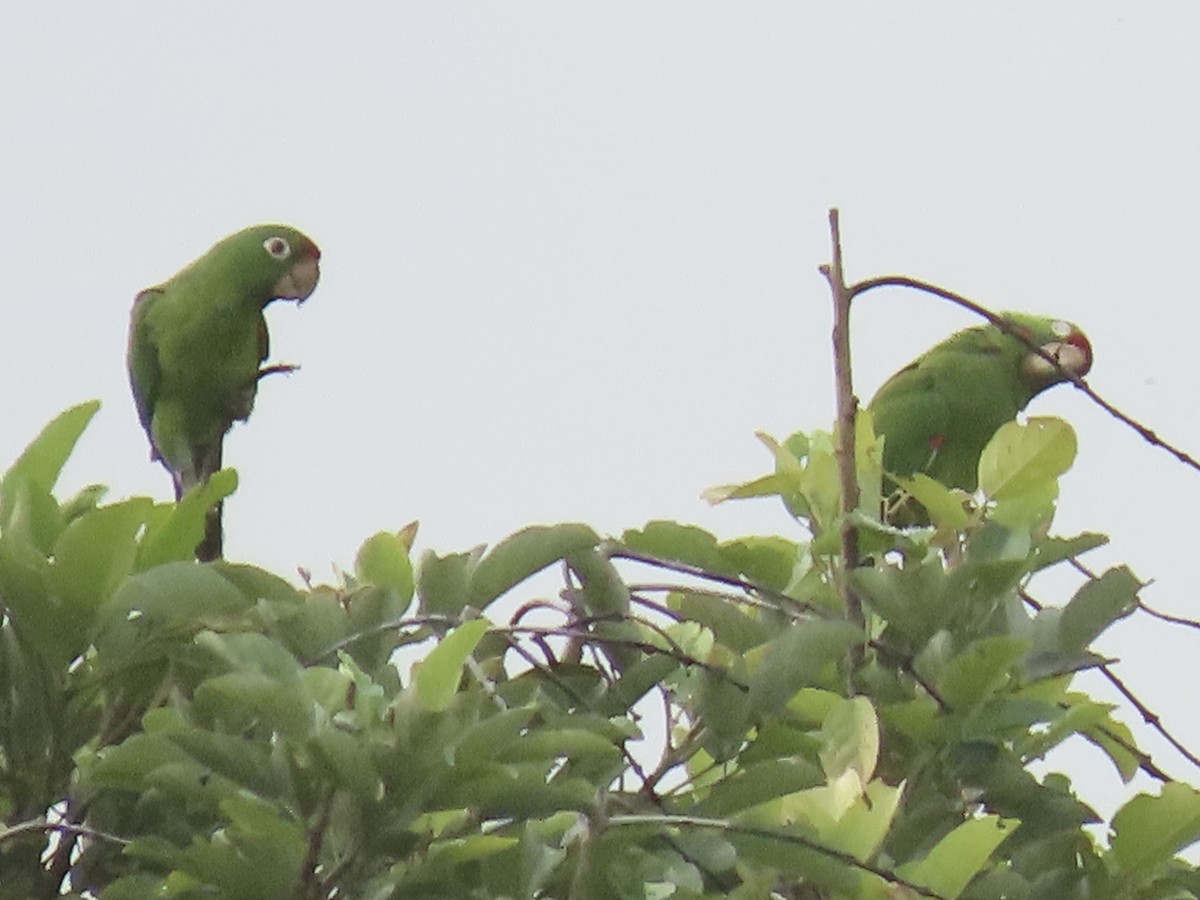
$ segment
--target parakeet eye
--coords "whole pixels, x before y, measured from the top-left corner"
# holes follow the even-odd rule
[[[1071,335],[1074,330],[1073,326],[1067,322],[1058,320],[1051,323],[1050,330],[1056,337],[1065,338]]]
[[[279,236],[274,236],[267,239],[263,242],[263,247],[273,258],[282,260],[288,258],[291,254],[291,248],[287,240]]]

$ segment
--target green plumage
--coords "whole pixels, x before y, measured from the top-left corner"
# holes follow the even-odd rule
[[[259,367],[269,354],[268,333],[262,310],[274,299],[304,300],[312,293],[319,277],[319,250],[310,238],[286,225],[259,225],[227,237],[163,284],[139,293],[132,309],[127,358],[130,381],[139,417],[151,443],[152,458],[161,461],[173,477],[176,499],[220,469],[222,441],[234,421],[247,419],[252,410],[259,380],[268,373],[292,369],[286,366]],[[205,540],[197,549],[199,559],[212,559],[221,555],[220,506],[211,512]]]
[[[921,472],[948,486],[974,492],[977,486],[977,466],[984,447],[1001,425],[1015,418],[1040,391],[1068,379],[1021,341],[990,324],[960,331],[891,377],[870,402],[876,432],[884,436],[884,471],[902,477]],[[1082,376],[1091,367],[1092,350],[1085,336],[1071,322],[1006,312],[1003,317],[1023,329],[1032,342],[1054,357],[1066,371]]]

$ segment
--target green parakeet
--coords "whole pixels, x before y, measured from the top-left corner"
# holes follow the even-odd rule
[[[947,486],[973,492],[977,486],[977,467],[984,447],[1002,424],[1014,419],[1039,392],[1068,379],[1019,340],[989,323],[958,332],[889,378],[870,402],[876,432],[885,437],[883,466],[886,473],[902,477],[922,472]],[[1071,322],[1016,313],[1004,313],[1002,317],[1017,326],[1067,371],[1082,377],[1092,366],[1092,349],[1085,335]],[[924,510],[899,508],[891,520],[902,523],[925,521]]]
[[[221,240],[206,253],[165,282],[138,293],[132,309],[127,355],[130,383],[141,423],[149,438],[152,459],[161,461],[173,478],[176,500],[222,468],[222,440],[235,421],[249,418],[260,379],[269,373],[293,371],[294,366],[260,366],[270,352],[263,310],[274,299],[306,300],[319,280],[320,251],[311,239],[287,225],[272,224],[249,227]],[[201,561],[218,558],[223,552],[219,504],[209,511],[204,541],[195,549]]]

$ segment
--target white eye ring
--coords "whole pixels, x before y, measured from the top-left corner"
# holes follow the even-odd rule
[[[267,253],[274,258],[280,260],[287,259],[291,254],[291,248],[287,240],[280,236],[273,236],[263,241],[263,246]]]
[[[1053,322],[1050,327],[1053,334],[1062,338],[1068,337],[1074,330],[1070,323],[1059,320]]]

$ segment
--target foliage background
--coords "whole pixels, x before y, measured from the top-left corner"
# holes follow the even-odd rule
[[[813,265],[827,256],[824,209],[843,207],[851,275],[898,271],[931,277],[993,306],[1045,310],[1081,322],[1098,350],[1092,383],[1185,446],[1200,446],[1189,386],[1197,382],[1196,321],[1186,274],[1200,237],[1197,123],[1189,111],[1200,64],[1190,46],[1198,12],[1189,4],[1095,3],[1084,12],[1015,3],[992,9],[870,3],[840,10],[764,2],[752,11],[713,3],[611,4],[592,12],[550,4],[369,4],[317,13],[281,3],[182,10],[146,1],[92,9],[14,5],[0,29],[0,206],[0,308],[6,315],[3,395],[0,458],[12,460],[52,411],[96,395],[106,403],[66,474],[67,490],[105,479],[119,496],[168,494],[167,478],[149,463],[126,390],[120,350],[132,294],[247,222],[281,217],[311,230],[327,250],[324,285],[303,311],[272,310],[278,355],[305,365],[298,377],[266,386],[253,426],[234,433],[229,455],[244,477],[231,507],[230,554],[281,573],[353,559],[360,537],[420,517],[424,547],[470,547],[534,521],[583,520],[612,532],[656,516],[699,522],[724,536],[789,527],[774,507],[706,509],[697,489],[760,471],[755,428],[782,434],[831,420],[827,298]],[[1040,399],[1036,411],[1063,414],[1077,426],[1083,453],[1064,483],[1063,531],[1096,528],[1115,537],[1101,557],[1157,579],[1149,600],[1184,613],[1192,600],[1187,528],[1200,483],[1063,389]],[[863,304],[856,317],[857,380],[865,395],[887,374],[967,319],[939,305],[897,294]],[[1191,746],[1200,744],[1192,709],[1191,643],[1178,632],[1133,619],[1108,646]],[[1073,767],[1116,807],[1124,793],[1086,747]]]
[[[902,531],[878,524],[881,447],[864,413],[850,458],[866,504],[848,510],[869,563],[849,570],[840,562],[838,466],[829,434],[794,434],[783,444],[764,437],[775,463],[764,477],[709,492],[728,499],[778,496],[812,541],[758,535],[723,543],[696,527],[660,520],[606,541],[584,524],[527,527],[489,548],[409,559],[415,526],[369,538],[340,582],[298,590],[256,566],[191,561],[208,506],[237,487],[230,469],[174,505],[137,497],[102,506],[97,486],[60,502],[51,491],[98,403],[68,409],[44,429],[0,482],[0,783],[0,897],[57,897],[65,877],[74,896],[107,898],[562,897],[683,897],[1028,900],[1044,896],[1182,900],[1200,895],[1194,868],[1174,857],[1200,837],[1200,792],[1167,776],[1108,707],[1070,688],[1076,670],[1108,666],[1089,646],[1112,622],[1135,612],[1139,582],[1125,566],[1090,576],[1074,562],[1106,538],[1047,535],[1059,475],[1071,465],[1077,440],[1065,421],[1042,417],[1001,427],[979,461],[983,504],[968,515],[931,480],[921,491],[936,528]],[[1036,779],[1027,766],[1075,735],[1095,744],[1126,783],[1138,769],[1159,782],[1157,795],[1139,794],[1105,823],[1057,772]],[[560,597],[531,597],[504,623],[480,615],[540,570],[562,564]],[[1068,601],[1050,607],[1028,593],[1041,570],[1070,562],[1086,578]],[[670,733],[635,752],[643,699],[661,703]],[[407,671],[393,667],[393,652],[434,639],[436,643]],[[621,576],[627,562],[667,575],[644,583]],[[848,593],[861,600],[867,631],[844,611]]]

